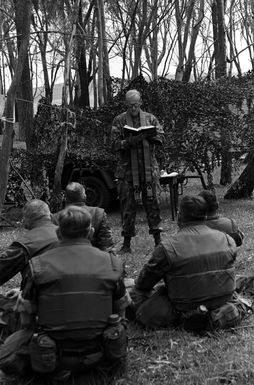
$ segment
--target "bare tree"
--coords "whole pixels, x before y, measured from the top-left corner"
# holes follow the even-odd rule
[[[200,0],[196,20],[195,19],[195,15],[194,17],[192,30],[192,34],[190,42],[189,50],[182,79],[182,81],[187,82],[189,82],[191,74],[192,69],[195,64],[195,47],[197,40],[202,21],[204,17],[204,0]]]
[[[64,81],[62,93],[62,130],[60,143],[57,162],[55,170],[54,181],[54,186],[52,196],[52,207],[56,210],[60,208],[61,200],[61,179],[65,157],[67,149],[68,138],[68,134],[69,118],[70,112],[68,108],[68,97],[69,87],[70,73],[71,55],[73,48],[74,38],[76,31],[78,17],[79,5],[81,0],[76,0],[73,6],[73,24],[71,35],[69,41],[66,40],[65,58],[65,62]]]
[[[32,83],[30,67],[29,50],[27,50],[25,59],[20,83],[18,87],[16,100],[16,104],[18,113],[19,131],[19,135],[21,139],[25,140],[27,149],[28,151],[32,150],[32,142],[33,120],[33,98]],[[23,16],[20,7],[19,1],[14,1],[15,11],[15,22],[17,34],[17,48],[19,51],[19,48],[22,43],[23,38],[22,37],[24,28],[26,28],[23,23]]]
[[[77,31],[76,45],[76,49],[74,53],[76,62],[76,71],[75,94],[75,105],[80,106],[78,107],[90,106],[89,87],[90,83],[93,78],[92,73],[94,69],[96,73],[96,67],[93,67],[93,61],[96,60],[96,56],[94,56],[94,17],[92,13],[96,1],[92,0],[85,14],[84,11],[82,2],[80,2],[79,11],[79,21]],[[91,21],[91,17],[93,20]],[[87,36],[89,39],[88,41]],[[97,102],[97,95],[96,100]]]
[[[20,83],[26,58],[29,45],[30,29],[31,5],[31,0],[16,0],[15,6],[16,12],[20,13],[19,17],[22,17],[23,26],[23,30],[22,39],[19,46],[18,54],[18,58],[13,78],[10,86],[7,93],[6,113],[6,117],[5,128],[3,136],[2,147],[0,154],[0,213],[2,209],[5,198],[9,171],[9,160],[11,152],[14,132],[13,130],[14,114],[14,110],[16,94]]]

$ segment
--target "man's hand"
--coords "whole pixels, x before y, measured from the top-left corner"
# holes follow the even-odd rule
[[[10,290],[6,293],[6,296],[11,299],[17,299],[20,293],[20,289],[18,288],[14,288]]]
[[[129,290],[129,293],[132,300],[132,306],[136,309],[146,300],[151,296],[152,292],[153,291],[142,291],[137,289],[135,285],[134,287]]]
[[[145,139],[150,143],[156,143],[158,139],[157,140],[157,135],[156,131],[152,130],[154,131],[150,131],[148,130],[145,134]]]

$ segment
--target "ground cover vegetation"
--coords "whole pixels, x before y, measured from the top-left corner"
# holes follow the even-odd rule
[[[251,313],[239,327],[226,331],[221,331],[201,335],[197,335],[179,330],[172,330],[162,329],[154,331],[144,330],[137,325],[129,324],[129,335],[128,362],[126,375],[117,381],[114,385],[143,385],[147,384],[164,385],[213,385],[217,384],[252,385],[254,381],[254,317]],[[217,168],[214,174],[215,187],[220,201],[220,213],[236,220],[245,235],[244,245],[239,248],[236,266],[237,274],[254,274],[254,245],[253,234],[254,222],[253,218],[254,208],[254,201],[250,199],[234,200],[224,200],[225,188],[218,185],[219,175]],[[121,257],[126,265],[128,277],[137,277],[138,273],[153,251],[153,240],[149,235],[145,216],[141,207],[137,216],[137,224],[138,234],[133,241],[133,253]],[[162,225],[164,229],[162,236],[163,240],[170,234],[176,231],[177,225],[171,219],[168,194],[162,193],[161,197]],[[120,233],[120,212],[116,210],[108,214],[117,249],[119,249],[122,241]],[[1,248],[5,248],[18,234],[23,229],[1,228]],[[184,188],[184,194],[198,193],[202,188],[201,182],[191,180]],[[19,283],[19,275],[0,288],[3,292]],[[42,382],[30,381],[31,385],[46,385]],[[235,178],[241,171],[240,167],[234,176]]]

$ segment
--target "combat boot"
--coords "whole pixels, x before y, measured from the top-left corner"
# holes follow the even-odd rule
[[[161,230],[158,230],[160,231],[154,233],[153,235],[155,244],[155,247],[159,245],[161,242]]]
[[[131,241],[131,237],[126,237],[125,235],[124,240],[124,241],[122,246],[119,252],[121,254],[127,253],[131,253],[132,252],[131,249],[130,245]]]

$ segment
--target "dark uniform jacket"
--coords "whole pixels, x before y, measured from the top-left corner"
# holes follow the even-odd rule
[[[116,311],[114,305],[127,295],[122,278],[123,269],[121,261],[113,255],[100,250],[92,246],[90,241],[82,239],[66,240],[60,242],[58,247],[30,260],[32,286],[28,281],[23,295],[36,303],[37,326],[48,332],[54,339],[90,339],[100,335],[105,328],[109,315]]]
[[[116,178],[120,179],[124,179],[131,182],[132,178],[131,161],[130,148],[128,144],[125,139],[126,139],[124,132],[124,125],[129,124],[130,126],[129,119],[132,117],[128,117],[128,112],[124,112],[115,118],[112,124],[112,131],[111,135],[112,143],[112,151],[119,154],[119,161],[116,172]],[[148,125],[152,125],[156,127],[156,135],[154,139],[150,144],[151,164],[153,178],[159,178],[160,173],[158,165],[155,154],[155,144],[162,144],[164,139],[164,132],[156,117],[150,113],[140,110],[140,119],[139,121],[142,126]],[[144,173],[144,165],[139,163],[139,167]],[[139,144],[138,149],[139,151]]]
[[[27,231],[10,245],[9,248],[0,254],[0,284],[3,284],[13,277],[18,273],[21,272],[23,278],[24,274],[24,270],[27,265],[29,260],[34,257],[34,256],[46,251],[48,249],[54,247],[58,244],[58,240],[56,232],[57,226],[53,224],[50,220],[44,219],[36,222],[33,229]]]
[[[156,283],[163,279],[166,286],[169,298],[177,310],[184,311],[195,309],[201,304],[205,305],[209,309],[213,309],[218,307],[231,299],[235,288],[235,273],[234,264],[236,256],[236,246],[234,240],[228,235],[220,231],[214,230],[203,224],[190,223],[183,227],[174,235],[169,237],[167,241],[160,245],[156,248],[150,261],[145,265],[136,281],[136,289],[143,291],[151,290]]]
[[[219,230],[224,232],[230,235],[235,241],[237,246],[241,246],[243,242],[244,235],[239,228],[235,220],[225,217],[221,217],[218,215],[214,215],[216,216],[208,216],[206,221],[206,225],[213,229]]]
[[[108,221],[106,213],[103,208],[88,206],[83,202],[78,202],[68,205],[72,205],[86,208],[89,213],[90,213],[92,222],[92,226],[94,229],[94,234],[91,242],[93,246],[105,251],[109,251],[114,247],[114,243],[111,230]],[[52,216],[52,222],[56,224],[58,223],[59,212]]]

